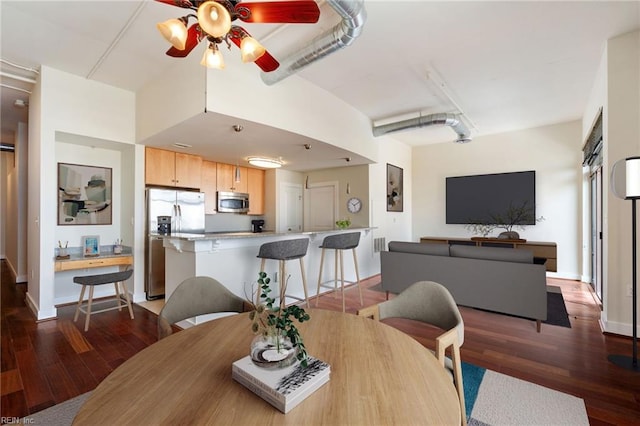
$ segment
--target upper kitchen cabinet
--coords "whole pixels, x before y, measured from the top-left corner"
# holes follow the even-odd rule
[[[248,193],[247,172],[247,167],[240,167],[229,164],[217,163],[217,191],[237,192]],[[239,169],[239,180],[236,182],[236,175],[235,171],[236,167]]]
[[[248,214],[257,215],[263,215],[265,211],[264,193],[265,191],[265,174],[264,170],[249,168],[247,170],[247,179],[249,198],[249,202],[250,208]]]
[[[145,181],[147,185],[153,185],[200,189],[201,185],[201,178],[202,158],[198,156],[148,147],[146,147],[145,174]]]
[[[203,160],[202,165],[201,191],[205,193],[205,214],[215,214],[217,207],[216,203],[217,179],[217,163],[215,162]]]

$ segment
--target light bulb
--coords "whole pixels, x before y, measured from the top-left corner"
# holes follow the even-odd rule
[[[213,68],[222,70],[225,66],[223,57],[218,49],[217,45],[213,43],[210,43],[208,48],[206,49],[201,61],[200,64],[209,68]]]
[[[253,38],[249,36],[246,36],[242,39],[240,48],[241,52],[242,61],[246,63],[247,62],[253,62],[261,57],[266,51],[264,47],[258,42]]]
[[[206,1],[199,6],[197,12],[198,23],[205,32],[210,35],[217,38],[225,36],[229,31],[231,27],[231,17],[229,11],[222,5],[214,1]]]
[[[185,22],[180,19],[174,18],[158,24],[156,25],[163,37],[177,49],[184,50],[186,45],[187,35],[187,30]]]

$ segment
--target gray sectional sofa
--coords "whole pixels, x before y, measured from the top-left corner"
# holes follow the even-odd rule
[[[399,242],[389,242],[389,250],[381,252],[381,277],[383,290],[397,294],[415,282],[423,280],[435,281],[445,286],[451,293],[458,305],[476,308],[533,319],[537,321],[537,328],[539,332],[541,322],[547,319],[547,294],[545,266],[533,263],[533,252],[524,249],[483,247],[429,243]]]

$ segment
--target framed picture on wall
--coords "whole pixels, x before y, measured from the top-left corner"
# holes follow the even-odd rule
[[[89,236],[83,236],[82,241],[83,257],[92,257],[99,256],[100,252],[100,237],[96,235],[91,235]]]
[[[403,169],[399,167],[389,164],[387,164],[387,184],[386,182],[387,190],[387,211],[399,212],[403,212]]]
[[[64,163],[58,163],[58,180],[57,184],[58,200],[58,225],[112,225],[112,168]]]

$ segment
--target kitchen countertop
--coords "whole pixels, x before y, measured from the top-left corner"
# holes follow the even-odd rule
[[[350,228],[342,230],[338,229],[322,231],[298,232],[299,233],[285,232],[264,231],[259,233],[255,233],[248,231],[224,232],[209,232],[194,234],[196,233],[175,233],[163,235],[159,234],[152,234],[155,236],[170,239],[177,239],[189,241],[204,240],[230,239],[249,238],[255,238],[294,235],[306,235],[310,236],[327,233],[344,232],[364,231],[376,229],[372,227],[362,227],[358,228]]]

